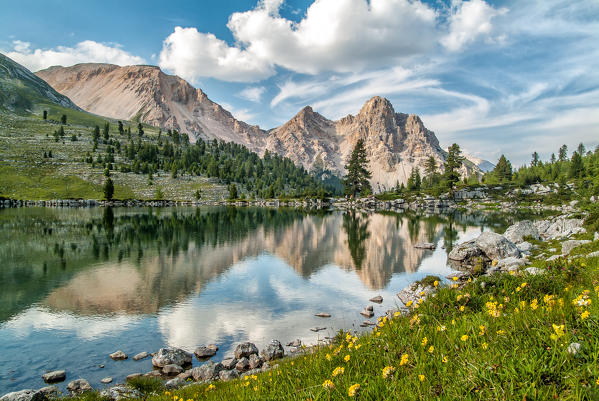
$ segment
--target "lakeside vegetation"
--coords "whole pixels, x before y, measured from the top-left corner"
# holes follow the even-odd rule
[[[547,262],[534,258],[556,244],[537,241],[538,248],[534,252],[532,265],[542,270],[544,274],[532,275],[522,272],[515,272],[485,276],[444,280],[437,277],[429,277],[424,280],[438,287],[437,296],[409,305],[410,315],[396,313],[392,319],[381,318],[373,332],[358,336],[352,332],[340,332],[332,344],[305,350],[305,354],[279,361],[276,369],[228,382],[194,384],[179,390],[166,391],[159,380],[146,378],[136,379],[129,384],[146,392],[145,399],[161,401],[196,400],[336,400],[349,399],[380,400],[411,399],[597,399],[599,395],[599,257]],[[587,244],[585,251],[599,250],[599,242]],[[96,392],[78,398],[88,400],[99,398]],[[587,229],[595,222],[587,219]],[[589,238],[590,233],[579,238]]]

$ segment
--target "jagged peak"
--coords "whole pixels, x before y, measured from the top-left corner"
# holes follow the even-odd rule
[[[394,109],[391,103],[388,99],[378,96],[374,96],[365,103],[360,110],[359,115],[370,114],[389,114],[394,115],[395,113]]]

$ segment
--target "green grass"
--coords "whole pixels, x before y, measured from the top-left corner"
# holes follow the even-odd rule
[[[53,104],[36,104],[33,114],[22,115],[0,112],[0,197],[28,200],[65,199],[69,198],[84,199],[103,199],[104,168],[94,167],[83,160],[89,151],[95,159],[98,154],[105,154],[106,145],[100,143],[97,152],[92,154],[92,127],[96,125],[103,127],[105,122],[110,122],[111,137],[120,141],[123,147],[130,142],[126,135],[119,135],[117,121],[69,109]],[[163,190],[165,200],[193,200],[196,190],[200,190],[204,199],[222,199],[227,192],[225,186],[205,177],[184,175],[174,179],[168,172],[159,172],[154,174],[153,182],[149,184],[147,175],[113,171],[111,175],[115,185],[115,199],[154,199],[158,186]],[[65,137],[57,142],[52,135],[60,126],[57,122],[62,114],[66,114],[68,123],[65,127]],[[146,126],[143,141],[157,141],[158,128]],[[116,153],[115,157],[117,163],[125,160],[125,155]],[[42,110],[49,110],[48,121],[42,120]],[[124,122],[125,127],[130,126],[135,132],[137,124]],[[44,153],[50,151],[54,158],[43,158]],[[71,141],[71,135],[77,136],[77,141]],[[138,141],[136,133],[132,138]]]

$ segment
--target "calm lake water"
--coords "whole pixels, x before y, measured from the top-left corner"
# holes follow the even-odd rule
[[[422,216],[388,213],[371,214],[315,211],[310,212],[293,209],[222,208],[130,209],[65,209],[33,208],[0,210],[0,383],[0,393],[45,386],[40,376],[48,370],[67,369],[67,381],[58,385],[63,390],[70,379],[85,378],[97,389],[101,389],[100,379],[109,376],[122,383],[127,374],[152,371],[151,358],[136,362],[130,358],[141,351],[154,352],[167,344],[193,351],[196,346],[215,342],[220,348],[216,361],[231,353],[237,342],[250,340],[260,347],[274,337],[285,344],[298,338],[310,345],[342,328],[358,330],[363,318],[359,313],[373,296],[383,295],[383,305],[374,305],[376,317],[400,303],[395,294],[410,283],[429,274],[448,275],[451,271],[445,263],[450,247],[487,229],[501,231],[508,223],[503,217],[478,215]],[[131,356],[127,361],[112,361],[107,355],[119,349]],[[436,251],[414,249],[414,244],[425,241],[437,243]],[[319,311],[333,314],[330,319],[314,317]],[[308,330],[316,326],[328,328],[318,333]]]

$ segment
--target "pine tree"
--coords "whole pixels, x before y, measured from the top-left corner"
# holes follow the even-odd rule
[[[454,143],[448,150],[448,155],[445,162],[444,167],[444,172],[443,176],[445,183],[449,189],[453,189],[454,185],[460,180],[460,175],[458,170],[461,166],[464,159],[461,155],[461,151],[460,146]]]
[[[105,141],[108,141],[109,139],[109,131],[110,127],[108,122],[106,122],[103,129],[103,137]]]
[[[512,173],[513,175],[511,163],[507,160],[503,154],[502,154],[493,170],[494,174],[500,182],[509,182],[512,178]]]
[[[114,192],[114,184],[111,178],[107,178],[103,188],[104,196],[105,200],[112,200]]]
[[[120,121],[118,121],[118,131],[120,135],[123,135],[124,134],[124,130],[123,123]]]
[[[235,183],[232,183],[229,187],[229,199],[233,200],[238,198],[238,192]]]
[[[144,132],[143,127],[141,123],[138,123],[138,133],[140,137],[144,135]]]
[[[569,174],[571,178],[579,178],[583,176],[584,174],[584,167],[581,155],[576,151],[577,152],[574,152],[571,159],[570,168]]]
[[[559,150],[558,157],[559,161],[566,161],[567,159],[567,150],[568,152],[567,144],[566,146],[565,144],[561,146]]]
[[[68,124],[67,123],[67,115],[65,114],[64,113],[61,117],[61,123],[64,125]]]
[[[582,156],[584,156],[586,152],[586,150],[585,146],[582,142],[578,145],[577,152]]]
[[[43,120],[47,120],[48,113],[47,110],[44,110],[43,113]]]
[[[430,187],[431,187],[436,184],[437,180],[437,166],[435,158],[431,156],[426,160],[425,165],[425,173],[426,181]]]
[[[535,150],[532,155],[531,166],[534,167],[538,166],[539,162],[539,156],[537,152]]]
[[[371,177],[371,173],[367,170],[368,162],[364,145],[363,140],[359,138],[353,150],[349,161],[345,168],[348,171],[343,183],[345,193],[355,198],[360,194],[365,194],[372,191],[372,190],[369,180]]]

